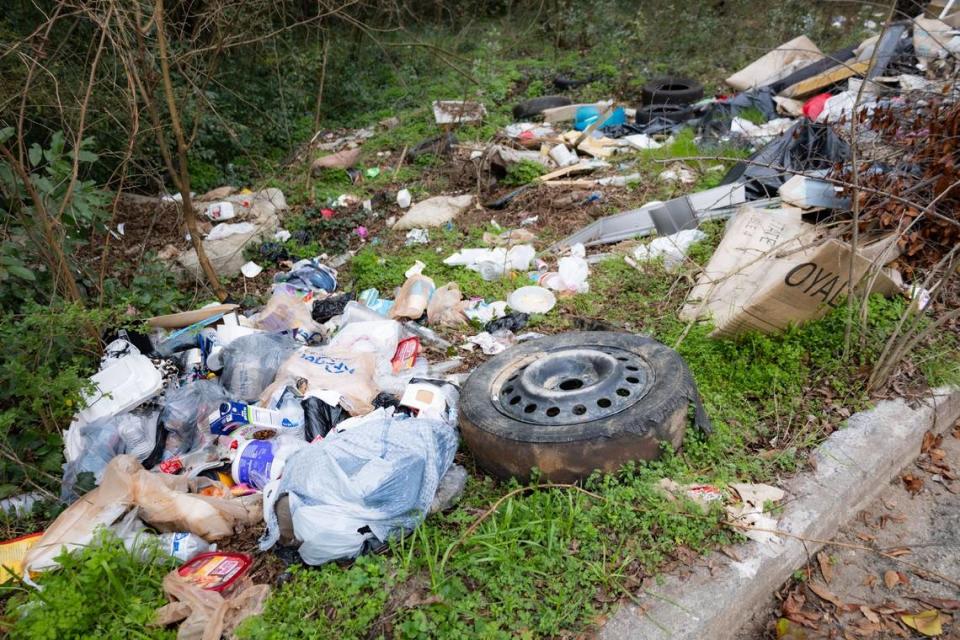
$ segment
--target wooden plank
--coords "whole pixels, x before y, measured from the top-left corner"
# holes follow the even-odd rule
[[[826,87],[856,75],[863,75],[869,67],[869,61],[841,65],[828,70],[822,73],[797,83],[782,91],[779,95],[790,98],[804,98]]]

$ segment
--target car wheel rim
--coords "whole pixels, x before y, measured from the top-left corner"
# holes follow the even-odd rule
[[[518,421],[535,425],[553,425],[558,426],[583,423],[616,415],[640,401],[653,385],[655,377],[652,367],[640,356],[628,350],[604,345],[561,349],[551,350],[535,361],[518,361],[507,367],[498,377],[499,385],[494,396],[497,407],[500,412]]]

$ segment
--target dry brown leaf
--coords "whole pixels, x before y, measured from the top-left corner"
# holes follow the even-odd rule
[[[942,441],[942,435],[936,435],[930,431],[927,431],[923,437],[921,448],[921,453],[926,453],[940,445]]]
[[[877,582],[877,577],[873,575],[867,575],[863,581],[864,586],[871,587],[871,588],[875,586]]]
[[[872,535],[861,532],[857,532],[857,537],[866,542],[870,542],[874,540],[875,540],[876,537]]]
[[[901,584],[908,585],[910,581],[908,576],[902,572],[897,572],[898,577]]]
[[[807,585],[810,590],[822,599],[831,603],[838,607],[843,607],[844,605],[842,601],[825,586],[814,582],[809,582]]]
[[[899,557],[905,555],[909,555],[912,551],[907,547],[895,547],[888,550],[884,551],[885,554],[891,556],[895,557]]]
[[[818,628],[817,622],[818,616],[811,612],[803,611],[803,607],[805,603],[805,597],[799,592],[798,588],[788,594],[781,606],[781,612],[784,617],[795,623],[814,629]]]
[[[880,622],[880,618],[878,614],[868,607],[862,604],[859,608],[862,614],[872,623],[876,624]]]
[[[826,583],[829,585],[833,576],[833,567],[829,556],[823,552],[819,552],[817,555],[817,560],[823,577]]]
[[[924,484],[923,478],[915,476],[909,472],[901,477],[907,491],[915,495],[922,491]]]
[[[891,570],[887,570],[884,574],[883,578],[885,586],[889,589],[891,589],[900,583],[900,579],[898,573]]]

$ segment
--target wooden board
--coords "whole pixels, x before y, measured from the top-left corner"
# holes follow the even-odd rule
[[[863,75],[869,67],[869,61],[864,62],[856,62],[835,67],[791,86],[782,91],[779,95],[790,98],[803,98],[809,96],[826,87],[856,75]]]

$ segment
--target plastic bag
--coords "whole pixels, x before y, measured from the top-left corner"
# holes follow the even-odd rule
[[[237,338],[224,348],[222,358],[224,365],[222,384],[231,397],[248,402],[254,402],[275,378],[279,367],[298,348],[298,343],[291,338],[283,335],[267,333],[259,333]]]
[[[558,262],[558,270],[559,276],[566,290],[581,293],[586,293],[589,289],[587,278],[589,274],[589,269],[588,264],[584,258],[577,256],[562,257]]]
[[[419,274],[415,274],[407,279],[397,294],[394,304],[389,313],[389,317],[395,319],[400,318],[419,319],[426,310],[431,296],[436,288],[434,281],[430,278]]]
[[[335,316],[342,314],[347,303],[353,300],[353,295],[349,293],[342,294],[314,300],[311,312],[312,317],[314,321],[320,324],[325,323]]]
[[[345,420],[348,416],[339,405],[331,405],[317,397],[307,397],[302,403],[305,420],[305,440],[311,442],[318,438],[325,438],[330,431],[339,423]]]
[[[520,312],[514,312],[497,319],[492,320],[484,326],[484,331],[491,333],[502,330],[507,330],[512,332],[516,332],[526,326],[529,320],[529,314]]]
[[[353,322],[342,327],[330,340],[329,347],[347,352],[362,353],[372,353],[380,360],[390,360],[396,351],[402,332],[402,326],[397,321],[382,319],[377,321],[367,322]]]
[[[305,378],[308,382],[308,390],[329,390],[338,392],[341,396],[341,401],[345,408],[353,414],[363,414],[372,410],[371,402],[376,396],[379,390],[374,381],[376,369],[376,358],[370,353],[347,352],[329,348],[319,348],[303,347],[287,359],[277,371],[276,380],[285,381]]]
[[[231,400],[228,393],[218,382],[209,380],[197,380],[167,392],[160,418],[167,432],[165,447],[166,457],[183,455],[194,449],[201,441],[200,434],[206,431],[207,417],[223,402]]]
[[[73,503],[82,493],[75,490],[80,474],[89,473],[93,475],[96,485],[100,482],[106,467],[113,458],[124,452],[124,442],[118,427],[118,421],[114,418],[104,418],[92,423],[72,428],[79,428],[83,447],[78,457],[64,464],[63,478],[61,488],[61,500],[66,503]]]
[[[405,420],[387,419],[367,422],[340,433],[332,432],[324,441],[310,445],[291,456],[280,481],[264,490],[264,507],[268,530],[261,542],[262,551],[271,548],[279,538],[279,525],[274,507],[279,496],[288,495],[295,536],[303,542],[297,551],[306,563],[316,565],[338,559],[358,556],[368,540],[386,541],[391,535],[414,528],[424,519],[436,493],[440,480],[452,463],[457,446],[457,437],[453,428],[441,421],[414,419]]]
[[[336,270],[320,263],[317,258],[301,260],[293,265],[292,269],[286,273],[277,274],[274,278],[275,283],[285,283],[300,291],[323,291],[329,293],[335,292],[337,285],[337,274]]]
[[[273,294],[263,309],[253,319],[256,327],[268,331],[298,330],[310,336],[321,331],[320,326],[313,320],[310,309],[298,294],[278,289]]]
[[[427,306],[428,322],[432,325],[459,326],[469,322],[464,312],[464,305],[462,301],[462,294],[457,283],[451,282],[435,290]]]
[[[56,558],[64,547],[69,551],[88,545],[92,540],[98,527],[109,526],[118,520],[132,507],[139,506],[139,515],[148,524],[160,531],[173,532],[190,532],[212,542],[232,535],[238,523],[252,524],[260,520],[262,506],[259,494],[235,498],[230,497],[229,490],[221,484],[202,478],[192,479],[147,471],[133,456],[120,455],[113,458],[104,471],[100,485],[61,513],[26,557],[24,564],[26,571],[37,571],[57,566]],[[201,490],[214,495],[189,493]]]

